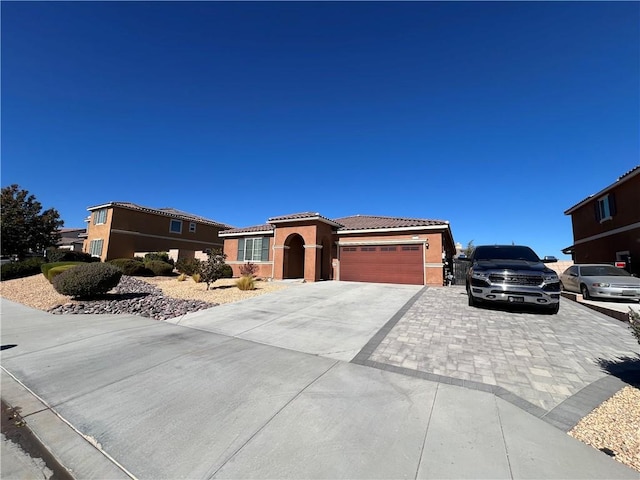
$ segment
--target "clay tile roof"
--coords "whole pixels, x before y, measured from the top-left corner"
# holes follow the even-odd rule
[[[294,220],[307,218],[314,217],[321,217],[320,213],[314,212],[302,212],[298,213],[273,217],[268,218],[268,222],[276,221],[289,220]]]
[[[110,202],[107,204],[91,207],[87,210],[110,206],[117,206],[128,209],[141,211],[149,213],[171,217],[188,221],[196,221],[205,224],[225,228],[230,228],[232,226],[209,219],[195,215],[172,208],[154,208],[141,206],[130,202]]]
[[[220,234],[228,234],[245,233],[258,232],[271,231],[274,229],[273,225],[267,224],[262,224],[264,225],[259,225],[241,228],[233,228],[221,231]]]
[[[381,216],[356,215],[347,217],[335,219],[334,221],[344,226],[338,230],[355,230],[368,229],[391,228],[426,226],[448,225],[448,222],[441,220],[420,219],[412,218],[391,217]]]

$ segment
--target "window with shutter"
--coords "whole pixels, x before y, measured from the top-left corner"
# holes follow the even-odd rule
[[[616,213],[615,199],[613,193],[604,196],[598,199],[595,205],[596,220],[601,223],[608,220],[611,220]]]
[[[239,239],[238,252],[238,261],[253,262],[268,261],[269,257],[269,238],[256,237],[256,238]]]

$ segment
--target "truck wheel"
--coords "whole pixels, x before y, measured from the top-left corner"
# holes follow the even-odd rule
[[[548,308],[547,313],[553,315],[558,313],[560,304],[558,303],[552,306],[553,307]]]
[[[473,296],[470,290],[470,288],[467,288],[468,304],[470,306],[477,306],[479,302]]]

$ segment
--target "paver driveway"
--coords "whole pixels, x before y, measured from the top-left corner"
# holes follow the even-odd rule
[[[368,361],[491,386],[499,386],[547,412],[594,382],[608,376],[599,363],[601,359],[617,361],[625,357],[638,358],[638,344],[625,324],[565,299],[561,300],[560,312],[555,316],[529,311],[520,312],[500,309],[469,307],[464,287],[427,288],[369,356]]]

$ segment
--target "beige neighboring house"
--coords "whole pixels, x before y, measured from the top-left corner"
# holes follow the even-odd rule
[[[139,253],[163,251],[169,252],[174,259],[200,256],[208,249],[223,247],[223,242],[219,237],[219,231],[233,227],[228,225],[171,208],[150,208],[126,202],[111,202],[87,208],[90,214],[87,220],[86,236],[84,240],[83,251],[104,261],[116,258],[132,258]]]

